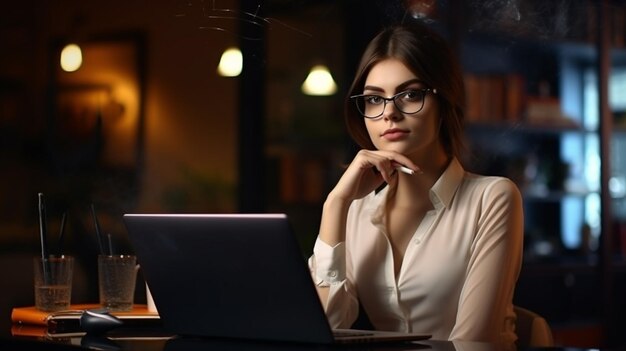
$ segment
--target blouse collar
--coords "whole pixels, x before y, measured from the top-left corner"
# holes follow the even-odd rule
[[[457,190],[461,184],[465,171],[458,160],[456,158],[452,158],[447,168],[435,183],[430,190],[430,198],[434,207],[437,208],[439,203],[446,207],[449,207]]]
[[[454,196],[462,181],[465,171],[460,163],[456,158],[452,158],[448,166],[429,191],[430,202],[437,211],[443,207],[449,207],[453,200]],[[374,200],[372,204],[373,215],[372,220],[374,224],[382,224],[384,216],[384,205],[390,186],[387,186],[379,192],[374,194]]]

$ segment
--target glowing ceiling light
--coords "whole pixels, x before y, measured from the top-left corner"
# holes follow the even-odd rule
[[[82,52],[80,48],[77,44],[68,44],[62,49],[60,59],[60,64],[62,69],[67,72],[73,72],[77,70],[81,67],[82,63]]]
[[[312,68],[306,79],[302,85],[302,92],[308,95],[323,96],[333,95],[337,90],[337,86],[331,74],[326,66],[322,65],[316,65],[312,67]]]
[[[239,76],[242,70],[243,64],[243,59],[241,51],[238,48],[232,47],[224,51],[221,57],[218,67],[217,71],[219,75],[226,77],[234,77]]]

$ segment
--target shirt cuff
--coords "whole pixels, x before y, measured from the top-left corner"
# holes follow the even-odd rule
[[[317,239],[313,251],[315,259],[315,268],[316,282],[318,286],[328,286],[342,283],[345,279],[346,274],[345,269],[346,264],[345,257],[345,246],[344,242],[339,243],[333,247],[327,244],[318,238]]]

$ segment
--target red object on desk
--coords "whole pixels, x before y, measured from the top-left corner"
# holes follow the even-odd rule
[[[39,325],[46,326],[53,320],[66,319],[79,319],[82,313],[86,309],[98,309],[103,307],[98,304],[76,304],[70,306],[69,310],[53,312],[47,312],[36,309],[34,306],[20,307],[14,307],[12,311],[11,318],[12,322],[19,324]],[[133,305],[132,311],[118,312],[111,312],[111,314],[116,316],[121,319],[159,319],[158,313],[148,311],[147,306],[139,304],[140,305]]]
[[[16,336],[29,336],[49,338],[56,338],[83,335],[84,333],[80,326],[80,318],[85,309],[102,309],[102,306],[98,304],[76,304],[70,306],[70,309],[56,312],[47,312],[36,309],[34,306],[20,307],[14,307],[11,316],[12,322],[11,335]],[[146,305],[134,305],[132,311],[122,312],[109,312],[124,321],[124,325],[126,329],[142,329],[160,327],[160,316],[155,312],[149,312]]]

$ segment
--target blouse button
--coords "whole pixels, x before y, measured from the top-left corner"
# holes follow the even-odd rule
[[[417,245],[421,243],[421,238],[416,238],[414,242],[415,242],[416,246]]]

